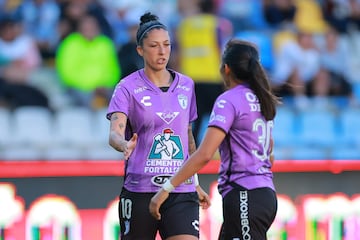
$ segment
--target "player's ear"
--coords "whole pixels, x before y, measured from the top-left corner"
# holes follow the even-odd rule
[[[229,75],[231,71],[229,66],[227,65],[229,64],[225,64],[224,67],[224,71],[225,75]]]
[[[138,54],[141,56],[143,56],[143,50],[141,46],[137,46],[136,51],[137,49]]]

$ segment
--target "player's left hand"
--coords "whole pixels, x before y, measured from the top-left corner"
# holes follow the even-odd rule
[[[149,209],[150,213],[155,219],[160,220],[161,218],[160,210],[159,210],[164,201],[168,198],[169,194],[168,192],[161,188],[152,198],[149,205]]]
[[[199,184],[196,188],[196,190],[198,194],[200,206],[203,208],[201,209],[208,209],[210,207],[211,203],[209,195],[204,191],[200,185]]]

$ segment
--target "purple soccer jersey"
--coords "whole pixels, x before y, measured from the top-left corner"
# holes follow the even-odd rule
[[[192,79],[179,73],[172,71],[175,75],[174,80],[167,92],[163,92],[149,80],[145,74],[143,68],[128,76],[119,82],[115,90],[109,105],[107,118],[110,114],[116,112],[121,112],[127,115],[128,119],[127,131],[127,138],[130,138],[133,133],[138,133],[137,145],[129,159],[126,162],[124,186],[127,190],[135,192],[156,192],[163,183],[167,179],[175,173],[189,157],[188,148],[188,125],[197,118],[196,102],[194,88],[194,83]],[[195,191],[195,186],[192,179],[189,180],[177,187],[173,192],[186,192]]]
[[[269,187],[275,190],[272,179],[271,164],[269,160],[270,154],[270,141],[273,125],[273,121],[266,121],[262,115],[260,110],[260,106],[257,96],[245,85],[238,85],[238,86],[225,92],[217,98],[211,114],[208,126],[213,126],[221,129],[228,134],[221,144],[219,148],[221,159],[220,171],[218,180],[219,186],[219,190],[224,197],[232,187],[227,183],[234,182],[248,189],[252,189],[262,187]]]

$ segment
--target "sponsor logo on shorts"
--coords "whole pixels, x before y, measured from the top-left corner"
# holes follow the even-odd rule
[[[198,220],[194,220],[192,223],[193,226],[196,231],[199,231],[199,221]]]
[[[247,191],[240,191],[240,213],[241,213],[240,217],[241,223],[242,237],[244,240],[248,240],[252,239],[250,233],[250,228],[248,216],[248,195]]]

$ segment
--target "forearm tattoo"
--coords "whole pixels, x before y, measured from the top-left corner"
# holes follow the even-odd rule
[[[114,121],[118,119],[118,116],[116,114],[112,114],[111,117],[111,121]]]
[[[120,130],[121,129],[125,128],[125,125],[122,123],[121,122],[118,126]]]
[[[119,118],[116,114],[113,114],[111,117],[112,124],[111,131],[111,141],[110,139],[111,144],[110,145],[117,150],[122,152],[125,150],[126,146],[126,142],[125,137],[122,133],[126,126],[124,123],[116,123],[116,121],[120,119]]]

